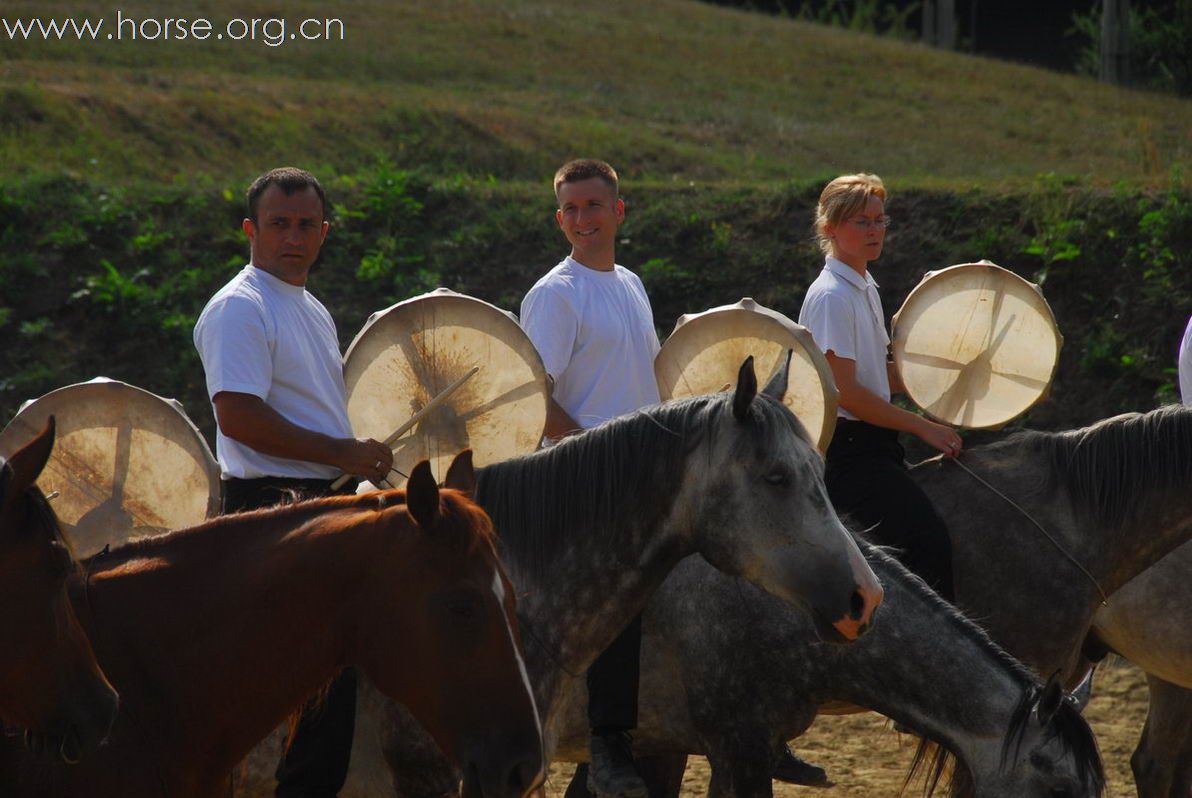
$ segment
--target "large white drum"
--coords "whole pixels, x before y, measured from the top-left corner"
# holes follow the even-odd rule
[[[999,427],[1016,418],[1047,396],[1057,365],[1063,340],[1052,312],[1038,286],[986,260],[930,272],[909,295],[893,320],[893,357],[911,400],[930,416],[949,425],[978,429]]]
[[[348,411],[355,435],[383,440],[456,381],[476,367],[477,372],[394,444],[394,468],[405,474],[421,459],[430,459],[435,474],[441,479],[454,456],[462,449],[471,447],[477,467],[535,451],[543,437],[549,393],[546,373],[538,353],[513,316],[488,303],[445,289],[438,290],[394,305],[371,316],[349,348],[345,358],[345,379],[348,395]],[[391,474],[392,484],[403,484],[404,479]]]
[[[133,537],[194,525],[218,513],[220,504],[219,467],[203,438],[176,400],[166,399],[126,383],[98,377],[92,381],[60,388],[25,404],[0,435],[0,453],[7,457],[43,428],[50,414],[56,418],[56,438],[51,456],[37,483],[46,494],[59,493],[50,503],[79,556],[87,556]]]
[[[739,368],[748,356],[753,355],[759,381],[762,385],[779,366],[789,349],[792,353],[785,403],[801,421],[821,451],[826,451],[835,428],[838,394],[829,365],[808,330],[780,313],[760,305],[749,297],[736,303],[682,316],[656,358],[655,371],[661,396],[664,400],[719,392],[736,382]]]

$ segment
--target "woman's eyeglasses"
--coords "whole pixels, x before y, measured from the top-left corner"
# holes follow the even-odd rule
[[[848,223],[860,230],[868,231],[871,227],[880,230],[889,228],[891,220],[889,216],[880,216],[873,219],[862,217],[854,217],[848,220]]]

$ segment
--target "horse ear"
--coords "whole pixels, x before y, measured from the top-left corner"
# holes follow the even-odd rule
[[[1052,719],[1063,702],[1064,696],[1064,690],[1059,678],[1059,671],[1055,671],[1048,680],[1038,701],[1036,713],[1040,725],[1046,726]]]
[[[744,362],[740,368],[733,400],[733,414],[739,420],[744,420],[747,416],[749,407],[757,393],[757,381],[753,363],[754,359],[751,354]]]
[[[448,469],[445,481],[444,487],[457,490],[471,498],[475,495],[476,482],[473,464],[473,453],[470,448],[463,450],[456,455]]]
[[[761,392],[782,403],[788,387],[789,377],[789,370],[793,349],[787,349],[784,357],[781,357],[774,372]]]
[[[54,442],[56,425],[54,416],[50,416],[43,431],[32,440],[12,455],[8,462],[14,472],[11,485],[6,487],[6,496],[10,490],[12,495],[22,493],[37,480],[50,456]]]
[[[439,491],[434,479],[428,459],[419,462],[411,472],[406,488],[406,502],[408,511],[418,525],[425,530],[434,526],[439,516]]]

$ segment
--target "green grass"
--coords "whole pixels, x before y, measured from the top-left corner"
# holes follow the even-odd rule
[[[875,170],[894,185],[934,188],[1024,187],[1042,173],[1059,173],[1090,185],[1152,187],[1166,180],[1172,166],[1192,167],[1192,101],[1115,89],[1081,78],[683,0],[612,0],[576,7],[546,0],[322,3],[206,2],[172,14],[223,21],[232,16],[343,17],[346,41],[301,43],[272,48],[258,42],[0,42],[0,179],[63,171],[106,183],[191,182],[198,174],[229,186],[285,161],[332,174],[351,174],[383,160],[441,175],[543,182],[561,161],[584,153],[608,158],[631,180],[646,184],[705,182],[752,184],[812,181],[842,171]],[[89,3],[7,2],[0,13],[4,18],[108,14]],[[170,16],[164,4],[130,0],[119,5],[127,17]]]

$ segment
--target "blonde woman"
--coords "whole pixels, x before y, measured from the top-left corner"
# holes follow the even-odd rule
[[[904,389],[889,357],[889,342],[877,283],[869,273],[869,264],[880,257],[890,219],[885,211],[886,189],[880,178],[869,173],[838,176],[823,189],[816,209],[815,233],[826,262],[822,271],[809,288],[799,318],[827,356],[840,396],[836,431],[826,455],[825,481],[835,509],[869,530],[868,536],[876,543],[895,547],[902,562],[951,602],[953,595],[950,540],[945,525],[929,500],[907,474],[899,432],[909,432],[950,457],[960,453],[962,442],[955,430],[892,405],[891,394]],[[780,754],[773,774],[776,779],[797,784],[823,786],[829,784],[825,771],[798,758],[788,749]]]
[[[949,457],[958,455],[963,443],[955,430],[892,405],[891,394],[903,388],[888,354],[889,344],[878,286],[868,266],[881,255],[889,219],[885,211],[886,189],[879,176],[868,174],[843,175],[831,181],[822,192],[816,212],[816,235],[825,257],[825,266],[808,291],[799,318],[825,352],[841,395],[836,432],[827,454],[826,482],[837,511],[848,514],[870,531],[876,542],[900,549],[903,562],[949,601],[952,597],[951,550],[947,529],[930,502],[905,471],[904,450],[898,440],[899,432],[909,432]]]

